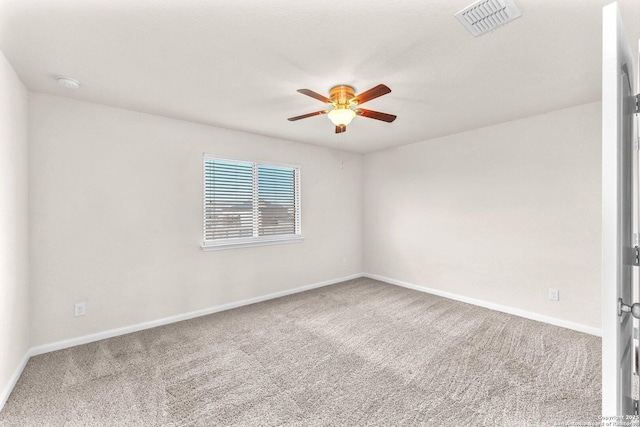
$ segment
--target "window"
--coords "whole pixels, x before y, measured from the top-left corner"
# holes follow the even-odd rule
[[[226,159],[204,154],[204,240],[202,248],[208,250],[267,244],[286,243],[301,241],[300,200],[300,168],[296,166]]]

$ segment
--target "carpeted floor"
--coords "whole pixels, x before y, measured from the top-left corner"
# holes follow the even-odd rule
[[[0,426],[396,426],[551,426],[556,422],[599,420],[601,405],[601,340],[596,337],[363,278],[270,301],[38,356],[31,359],[0,416]]]

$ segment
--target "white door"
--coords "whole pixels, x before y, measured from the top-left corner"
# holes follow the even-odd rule
[[[634,414],[634,402],[632,398],[633,351],[633,321],[630,313],[618,313],[618,302],[620,298],[627,304],[632,304],[633,286],[633,232],[634,176],[633,125],[635,109],[633,62],[616,2],[603,8],[603,42],[602,133],[602,233],[603,267],[602,322],[603,331],[602,346],[602,406],[603,416],[627,415]]]

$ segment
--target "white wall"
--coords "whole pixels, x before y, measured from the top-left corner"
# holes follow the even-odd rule
[[[361,226],[362,156],[344,153],[344,170],[340,169],[341,155],[338,151],[196,124],[47,95],[31,93],[30,102],[30,146],[32,281],[32,345],[39,345],[188,312],[362,272]],[[204,252],[200,248],[202,237],[202,156],[204,152],[250,159],[301,164],[302,228],[305,240],[301,243]],[[73,317],[74,302],[86,302],[87,315],[83,317]]]
[[[1,51],[0,53],[0,409],[10,389],[13,375],[17,372],[29,347],[29,300],[28,277],[28,92]]]
[[[431,288],[596,328],[601,328],[601,158],[600,103],[598,102],[365,155],[364,164],[364,255],[366,272]],[[560,289],[560,302],[553,302],[548,299],[548,288]]]

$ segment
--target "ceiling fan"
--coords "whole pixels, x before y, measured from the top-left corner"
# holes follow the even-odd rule
[[[353,87],[342,85],[333,87],[328,98],[308,89],[299,89],[298,92],[319,100],[329,105],[333,105],[333,109],[327,110],[322,110],[294,117],[288,118],[289,122],[319,115],[327,114],[329,118],[335,126],[335,133],[342,133],[346,131],[346,127],[353,119],[357,115],[379,120],[390,123],[396,119],[395,115],[359,108],[352,109],[351,106],[356,107],[366,102],[391,92],[391,90],[385,84],[380,84],[356,96],[355,91]]]

